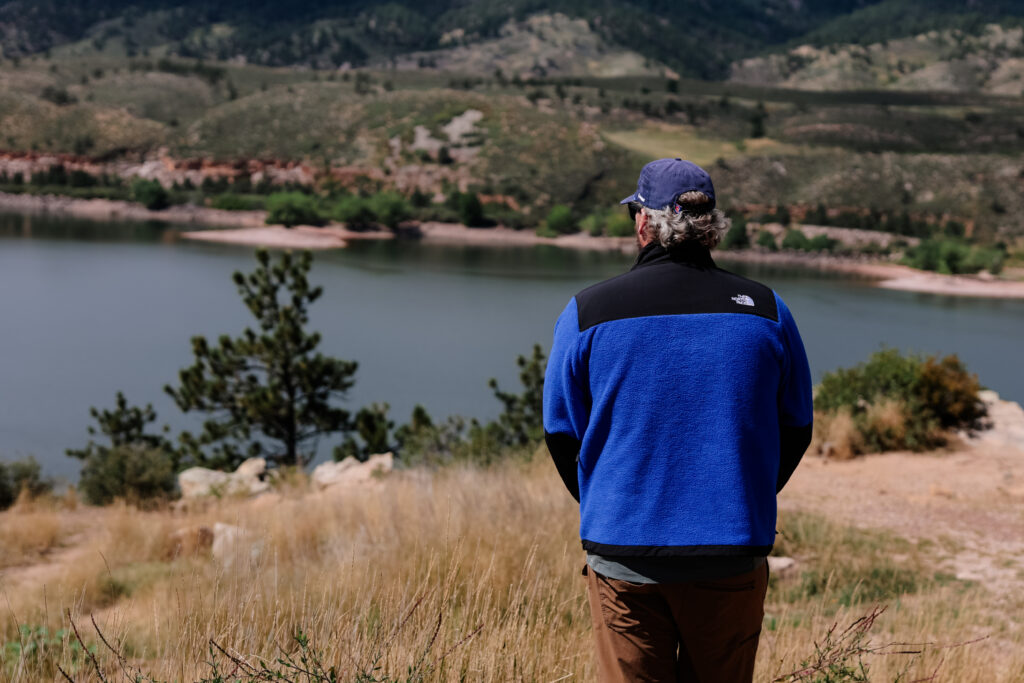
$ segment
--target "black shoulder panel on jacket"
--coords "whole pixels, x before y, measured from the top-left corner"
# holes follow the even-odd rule
[[[667,258],[662,258],[646,263],[642,263],[628,272],[585,289],[576,296],[580,332],[604,322],[622,319],[666,315],[722,313],[749,314],[777,321],[778,313],[774,293],[766,286],[713,266],[696,265]]]

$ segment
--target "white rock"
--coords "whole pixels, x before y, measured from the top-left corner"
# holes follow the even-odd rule
[[[187,499],[203,497],[214,495],[220,495],[224,491],[229,480],[229,474],[227,473],[200,467],[191,467],[178,474],[178,483],[183,498]]]
[[[212,556],[226,568],[230,567],[237,561],[249,563],[255,563],[259,559],[263,546],[262,541],[258,539],[249,531],[240,527],[219,522],[214,524],[211,551]]]
[[[393,454],[389,453],[372,455],[366,462],[361,462],[350,456],[339,462],[327,462],[316,467],[312,472],[311,479],[315,490],[321,490],[337,487],[345,487],[365,485],[373,481],[374,476],[392,471],[393,467]]]
[[[230,474],[229,493],[234,494],[243,493],[241,494],[256,495],[268,491],[270,486],[265,458],[252,458],[243,462],[234,473]]]
[[[234,473],[228,473],[197,467],[186,469],[177,476],[183,499],[188,499],[215,496],[243,495],[250,496],[258,495],[269,490],[271,486],[267,480],[266,460],[262,458],[252,458],[243,462]]]
[[[769,556],[767,559],[770,572],[774,574],[780,574],[792,569],[796,566],[796,561],[794,558],[782,556]]]

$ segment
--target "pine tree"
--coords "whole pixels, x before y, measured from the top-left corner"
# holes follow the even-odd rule
[[[175,471],[179,464],[179,458],[171,443],[164,435],[170,428],[164,425],[157,433],[147,432],[148,426],[158,418],[151,404],[141,407],[128,405],[124,394],[118,391],[114,410],[90,409],[90,415],[98,422],[98,427],[89,426],[88,433],[92,436],[102,435],[110,440],[108,445],[90,440],[84,449],[67,449],[67,455],[83,461],[78,487],[88,503],[104,506],[119,497],[139,504],[152,499],[168,498],[173,492],[175,487]]]
[[[313,458],[317,437],[338,433],[345,434],[353,428],[349,413],[336,405],[353,385],[357,362],[327,357],[317,351],[321,338],[319,333],[306,331],[309,306],[322,295],[322,288],[310,286],[307,277],[313,260],[309,251],[297,256],[285,251],[273,264],[265,249],[257,251],[258,268],[250,274],[235,273],[233,279],[247,308],[258,321],[258,331],[247,327],[239,338],[222,335],[214,346],[200,335],[191,339],[195,363],[179,372],[180,387],[164,387],[182,410],[209,413],[199,437],[186,432],[181,435],[181,452],[198,464],[219,468],[234,468],[247,457],[263,456],[279,464],[304,465]]]
[[[90,439],[86,447],[82,449],[67,449],[66,454],[71,457],[84,460],[95,454],[103,455],[111,449],[127,446],[134,446],[166,451],[169,457],[173,456],[171,443],[162,435],[170,429],[165,425],[160,433],[147,433],[147,426],[157,420],[157,414],[150,403],[143,407],[129,406],[123,393],[119,391],[116,394],[116,407],[112,410],[99,410],[94,407],[90,408],[90,415],[97,421],[99,429],[90,425],[87,429],[90,436],[102,435],[110,439],[110,447],[99,444]]]
[[[534,344],[530,357],[517,356],[517,364],[520,369],[519,377],[524,391],[519,394],[504,391],[500,389],[497,380],[493,378],[488,382],[495,396],[503,404],[504,409],[495,422],[490,425],[492,433],[502,445],[525,445],[543,438],[542,404],[546,357],[540,345]]]

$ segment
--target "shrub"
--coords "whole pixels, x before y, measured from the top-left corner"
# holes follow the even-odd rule
[[[463,224],[470,227],[485,227],[488,223],[484,215],[483,206],[476,193],[468,192],[458,196],[458,210],[460,219]]]
[[[45,100],[50,102],[58,106],[65,106],[77,102],[77,98],[70,94],[65,88],[47,85],[42,91],[40,97]]]
[[[252,197],[231,193],[222,193],[212,198],[210,202],[211,207],[217,209],[231,211],[246,211],[263,209],[265,204],[263,199],[259,197]]]
[[[29,457],[24,459],[10,462],[0,462],[0,511],[9,508],[17,499],[19,495],[23,492],[32,497],[36,497],[51,492],[53,487],[53,480],[41,477],[41,467],[34,457]]]
[[[91,454],[85,461],[80,475],[79,488],[88,502],[94,505],[107,505],[119,497],[136,504],[154,500],[169,498],[173,493],[176,485],[174,460],[166,451],[135,445],[124,445]]]
[[[771,251],[776,251],[778,247],[775,236],[770,232],[766,230],[762,230],[758,234],[756,241],[756,245]]]
[[[607,218],[604,229],[606,235],[612,237],[631,237],[634,233],[635,223],[625,214],[613,211]]]
[[[627,237],[633,235],[634,223],[625,212],[613,210],[599,210],[585,216],[578,224],[578,228],[594,236]],[[550,234],[557,234],[552,230]]]
[[[392,229],[396,228],[400,223],[412,217],[412,208],[406,198],[395,192],[383,192],[372,197],[369,203],[370,209],[380,223]]]
[[[373,403],[368,406],[361,408],[355,416],[353,423],[357,438],[351,435],[347,435],[341,444],[334,449],[333,456],[336,461],[340,461],[347,457],[353,457],[360,461],[366,461],[373,455],[395,450],[392,444],[392,431],[395,425],[389,418],[389,403]]]
[[[266,202],[267,211],[266,224],[278,224],[290,227],[297,225],[322,225],[324,221],[323,217],[317,209],[314,198],[301,192],[278,192],[268,196]]]
[[[732,223],[730,228],[722,240],[722,248],[727,250],[734,249],[744,249],[750,247],[750,239],[747,230],[747,222],[742,216],[732,219]]]
[[[905,253],[903,263],[912,267],[947,274],[968,274],[986,270],[994,274],[1001,271],[1006,257],[1006,251],[997,247],[983,247],[972,245],[961,239],[923,239],[917,246],[908,248]]]
[[[170,429],[166,425],[156,432],[147,431],[158,418],[150,403],[143,407],[129,405],[123,393],[117,391],[115,407],[111,410],[90,409],[90,414],[98,425],[87,427],[90,436],[102,436],[109,441],[109,445],[90,439],[84,449],[67,449],[67,455],[84,461],[79,486],[88,502],[98,505],[108,504],[116,497],[138,502],[157,497],[165,497],[174,491],[175,483],[174,474],[179,462],[178,454],[164,435]]]
[[[332,218],[344,223],[351,229],[368,229],[376,224],[377,217],[366,199],[355,195],[343,197],[336,201],[331,211]]]
[[[804,251],[809,250],[810,241],[803,232],[797,229],[791,229],[786,232],[781,245],[783,249],[799,250]]]
[[[594,212],[584,217],[580,222],[579,226],[581,230],[593,236],[599,236],[604,233],[606,216],[600,212]]]
[[[838,240],[823,234],[820,234],[809,240],[808,249],[812,251],[831,251],[839,244]]]
[[[98,181],[96,177],[82,170],[76,169],[71,172],[68,176],[68,184],[72,187],[93,187],[97,185]]]
[[[131,190],[132,198],[143,205],[148,209],[153,210],[162,210],[166,208],[170,205],[170,196],[166,189],[157,181],[138,178],[131,183]]]
[[[546,226],[549,231],[558,234],[569,234],[578,231],[577,224],[573,221],[571,208],[566,205],[556,205],[550,211],[546,219]]]
[[[432,196],[426,192],[417,187],[410,197],[410,201],[413,206],[417,208],[424,208],[430,206],[432,202]]]
[[[829,441],[839,457],[863,453],[905,449],[920,451],[946,444],[951,430],[978,428],[987,411],[977,395],[980,387],[976,376],[969,373],[956,356],[922,358],[916,355],[905,356],[892,348],[874,353],[868,361],[853,368],[837,370],[824,376],[815,396],[817,441]]]

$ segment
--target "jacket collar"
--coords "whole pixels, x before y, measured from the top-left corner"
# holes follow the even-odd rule
[[[668,249],[653,241],[641,249],[631,270],[657,263],[673,262],[695,266],[701,268],[712,268],[716,267],[708,248],[695,242],[685,242]]]

